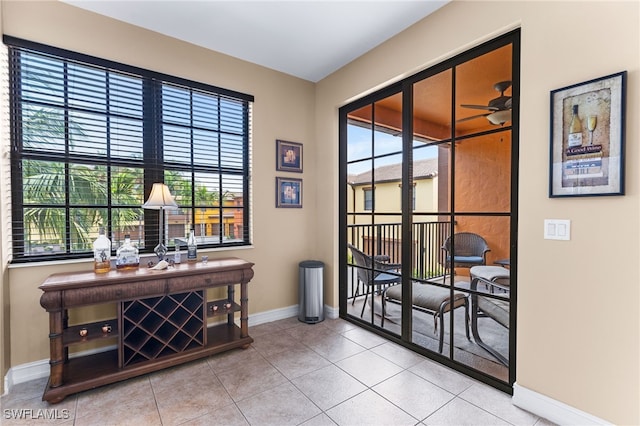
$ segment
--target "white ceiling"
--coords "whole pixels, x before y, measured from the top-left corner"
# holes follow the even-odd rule
[[[67,3],[138,26],[314,82],[318,81],[445,5],[450,0],[373,0],[337,1],[292,0],[284,1],[260,0],[254,1],[234,0],[61,0]]]

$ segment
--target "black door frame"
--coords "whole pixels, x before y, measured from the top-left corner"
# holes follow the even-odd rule
[[[383,336],[388,339],[507,393],[512,394],[516,376],[516,332],[518,256],[517,249],[518,205],[519,118],[520,76],[520,29],[516,29],[393,84],[339,108],[339,176],[340,182],[339,213],[339,316],[344,319]],[[450,68],[455,72],[455,67],[476,57],[506,45],[512,45],[512,96],[513,100],[511,126],[511,169],[510,242],[511,278],[509,344],[509,378],[507,382],[468,366],[447,356],[434,352],[410,342],[404,337],[410,335],[412,328],[411,309],[402,309],[402,331],[400,337],[347,313],[348,282],[347,257],[347,154],[347,114],[350,112],[395,94],[402,93],[403,99],[402,115],[403,133],[402,224],[411,223],[412,210],[411,205],[413,187],[412,182],[413,107],[412,88],[415,83]],[[410,274],[403,273],[403,306],[411,306],[411,293]],[[411,266],[411,250],[402,250],[402,264]],[[402,240],[410,241],[412,237],[410,226],[403,226]],[[452,142],[466,138],[452,135]],[[455,82],[451,90],[455,96]],[[452,104],[452,118],[456,113]],[[504,131],[505,127],[495,131]],[[451,327],[453,319],[451,315]]]

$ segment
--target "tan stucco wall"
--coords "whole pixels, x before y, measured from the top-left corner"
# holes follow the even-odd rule
[[[239,256],[255,263],[255,276],[250,285],[249,299],[250,313],[264,312],[297,304],[298,262],[316,258],[315,244],[308,244],[304,234],[315,228],[315,204],[316,170],[314,134],[314,87],[312,83],[113,20],[58,2],[26,2],[2,1],[2,25],[5,34],[80,52],[140,67],[254,95],[253,132],[253,249],[209,253],[209,257]],[[49,358],[48,317],[39,304],[40,292],[38,286],[50,273],[92,268],[92,264],[85,262],[10,268],[7,280],[3,281],[3,295],[11,294],[10,300],[2,300],[10,305],[10,335],[3,334],[2,348],[9,348],[10,358],[4,368]],[[278,176],[302,177],[304,181],[303,209],[275,209],[275,142],[276,138],[304,143],[305,160],[304,174],[278,173]]]
[[[455,206],[458,212],[509,212],[511,208],[510,192],[511,174],[511,151],[509,134],[496,133],[491,135],[487,135],[460,143],[456,148]],[[509,217],[485,216],[461,216],[456,217],[456,232],[472,232],[481,235],[487,242],[491,250],[487,255],[487,264],[491,264],[496,260],[510,258],[510,221]],[[469,268],[460,268],[460,273],[469,274]]]
[[[337,235],[338,171],[337,108],[367,92],[432,65],[508,30],[522,27],[521,111],[519,179],[519,250],[518,277],[517,384],[616,424],[640,424],[640,366],[640,247],[639,146],[639,129],[640,5],[637,1],[619,2],[514,2],[455,1],[317,84],[316,124],[318,145],[317,159],[326,171],[317,195],[326,202],[319,205],[317,229]],[[628,69],[626,145],[626,196],[566,199],[548,199],[549,124],[549,91],[613,73]],[[572,241],[543,240],[543,222],[545,218],[571,219]],[[324,238],[320,249],[320,257],[337,259],[337,240]],[[337,291],[330,295],[337,304]],[[331,271],[337,281],[336,268]]]

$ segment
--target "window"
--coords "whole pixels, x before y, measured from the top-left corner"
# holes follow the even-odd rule
[[[365,188],[367,189],[363,189],[364,193],[364,210],[367,211],[371,211],[373,208],[373,189],[371,188]]]
[[[9,52],[12,140],[11,152],[13,260],[17,262],[66,258],[88,257],[100,225],[105,227],[115,249],[128,233],[142,252],[150,252],[158,242],[158,211],[141,209],[155,181],[167,183],[180,209],[167,212],[164,228],[168,246],[185,237],[191,225],[196,229],[199,247],[223,247],[249,244],[249,170],[250,116],[252,96],[4,36]]]

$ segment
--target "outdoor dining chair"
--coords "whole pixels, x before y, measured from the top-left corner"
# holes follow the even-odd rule
[[[375,293],[390,285],[399,283],[403,280],[399,274],[389,273],[394,271],[398,272],[402,265],[381,261],[379,257],[369,256],[351,244],[347,244],[350,249],[357,272],[357,279],[363,284],[365,292],[365,298],[360,317],[362,318],[369,295],[371,293],[372,301]]]

